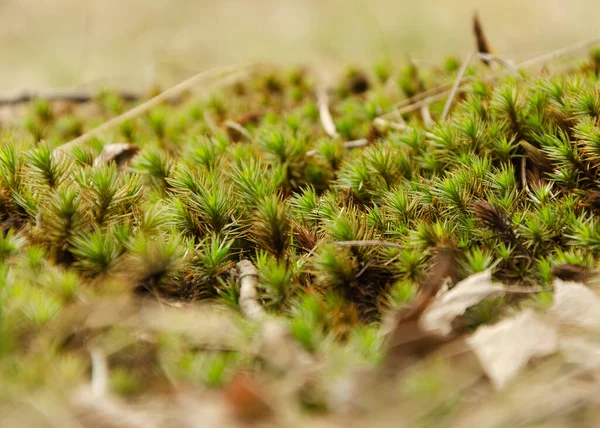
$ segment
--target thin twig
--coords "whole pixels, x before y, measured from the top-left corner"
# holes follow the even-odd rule
[[[422,106],[427,105],[440,100],[446,97],[451,89],[452,85],[445,84],[431,89],[398,103],[394,106],[395,110],[383,114],[378,118],[384,118],[396,113],[408,113],[421,108]],[[522,62],[516,65],[516,70],[521,70],[533,67],[573,53],[579,50],[587,48],[600,43],[600,38],[596,38],[580,42],[573,45],[544,54]],[[504,69],[481,79],[485,82],[489,82],[506,74],[510,70]],[[474,79],[474,77],[466,76],[459,81],[459,86]],[[463,92],[460,87],[457,92]]]
[[[454,98],[465,73],[473,58],[473,53],[471,53],[464,62],[461,66],[451,90],[443,110],[440,120],[444,121],[448,114]]]
[[[548,290],[539,289],[535,289],[530,287],[518,286],[511,286],[502,290],[502,292],[510,294],[533,294],[542,293],[548,291]]]
[[[108,121],[75,139],[68,142],[58,147],[61,150],[67,150],[77,145],[82,144],[88,141],[99,134],[108,130],[147,111],[172,97],[208,79],[218,77],[225,74],[229,74],[216,82],[217,85],[226,85],[238,81],[240,77],[246,75],[247,71],[238,71],[241,69],[248,66],[248,64],[237,64],[231,66],[213,69],[199,73],[185,80],[166,90],[147,101]]]
[[[373,240],[352,240],[348,241],[334,241],[333,244],[344,247],[359,246],[378,246],[391,248],[402,249],[406,248],[403,245],[387,241]]]
[[[342,144],[344,148],[348,149],[353,148],[362,147],[368,145],[368,140],[366,139],[357,139],[359,140],[354,140],[345,142]]]
[[[585,49],[600,43],[600,37],[595,38],[579,42],[569,46],[544,54],[538,56],[528,60],[522,62],[517,65],[517,69],[522,69],[529,68],[535,66],[540,65],[553,60],[573,53],[580,50]]]
[[[492,61],[496,62],[509,71],[514,74],[519,74],[519,72],[515,65],[495,55],[488,53],[477,53],[477,56],[482,59],[484,59],[491,62]]]
[[[407,129],[407,125],[405,123],[401,123],[391,122],[379,117],[374,120],[373,125],[378,126],[390,128],[396,130],[402,131]]]
[[[317,94],[317,98],[321,123],[324,130],[331,138],[335,138],[340,137],[338,133],[329,108],[329,99],[326,88],[323,86],[319,88]]]
[[[266,312],[258,300],[257,288],[258,284],[259,273],[255,266],[248,260],[242,260],[236,264],[240,285],[240,294],[238,304],[242,313],[248,320],[255,321],[260,321],[266,317]]]

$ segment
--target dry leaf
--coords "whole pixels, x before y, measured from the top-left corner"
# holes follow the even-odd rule
[[[583,284],[572,282],[566,282],[556,278],[553,283],[554,287],[554,303],[550,311],[551,314],[562,323],[587,328],[596,329],[600,329],[600,298],[589,288]]]
[[[431,304],[426,308],[421,316],[419,323],[421,328],[426,331],[442,335],[448,335],[452,330],[452,322],[457,316],[461,315],[470,307],[475,305],[487,297],[493,294],[504,290],[502,285],[493,283],[490,270],[484,271],[473,275],[460,282],[450,290],[439,295],[434,298]]]
[[[477,357],[485,372],[497,389],[501,389],[521,371],[532,358],[548,356],[558,350],[558,334],[555,328],[543,322],[530,310],[525,310],[514,317],[500,322],[494,325],[481,327],[470,337],[466,341]]]
[[[410,308],[395,314],[394,319],[390,322],[389,332],[385,332],[389,337],[387,360],[385,366],[400,369],[436,350],[439,346],[454,339],[453,335],[442,336],[433,332],[423,330],[419,321],[423,313],[429,306],[440,289],[448,280],[454,281],[457,277],[455,250],[451,248],[442,248],[436,256],[427,278],[423,283],[421,288],[422,292],[415,300]]]
[[[588,337],[582,336],[580,337],[568,337],[560,339],[560,344],[561,352],[567,362],[574,364],[587,369],[597,369],[600,365],[600,344],[596,337]]]

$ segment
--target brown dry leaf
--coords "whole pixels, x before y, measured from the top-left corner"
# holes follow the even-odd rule
[[[553,283],[554,289],[554,303],[549,313],[554,316],[560,323],[591,329],[600,329],[600,297],[588,287],[583,284],[574,282],[567,282],[556,278]]]
[[[519,373],[533,357],[543,357],[558,351],[558,334],[556,328],[545,323],[538,318],[533,311],[528,309],[511,318],[502,321],[494,325],[481,327],[470,337],[466,341],[479,360],[485,372],[497,389],[501,389]]]
[[[459,283],[450,290],[435,297],[432,302],[424,311],[419,320],[419,325],[423,330],[445,336],[452,332],[452,321],[457,317],[461,315],[470,307],[477,304],[490,295],[503,291],[503,286],[492,282],[491,272],[488,270],[472,275]]]
[[[94,160],[94,166],[99,166],[106,163],[115,162],[119,170],[123,169],[135,155],[139,152],[140,148],[135,145],[123,143],[115,143],[113,144],[106,144],[98,157]]]
[[[551,272],[552,276],[564,281],[584,282],[590,279],[594,274],[592,271],[584,266],[567,263],[551,267]]]

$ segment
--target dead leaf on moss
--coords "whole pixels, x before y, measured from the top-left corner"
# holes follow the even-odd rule
[[[485,372],[497,389],[501,389],[517,375],[527,364],[532,358],[550,355],[558,350],[558,334],[556,328],[540,320],[534,312],[528,309],[511,318],[502,321],[494,325],[481,327],[465,341],[477,356]]]
[[[436,333],[442,335],[447,335],[451,333],[452,329],[452,321],[457,317],[463,314],[468,308],[477,304],[487,297],[495,293],[502,292],[505,288],[500,284],[496,284],[492,282],[491,272],[488,270],[472,275],[459,283],[450,290],[435,297],[432,302],[424,311],[420,319],[420,325],[423,330]]]
[[[593,291],[583,284],[574,282],[567,282],[556,278],[553,283],[554,289],[554,303],[549,313],[554,316],[560,323],[591,329],[600,329],[600,297]]]
[[[454,335],[449,334],[444,336],[434,332],[424,330],[420,324],[420,318],[432,302],[442,286],[448,281],[453,282],[457,277],[457,266],[455,254],[455,250],[451,248],[442,248],[435,258],[427,278],[422,285],[421,294],[416,298],[411,307],[395,314],[385,332],[389,339],[386,367],[392,367],[400,369],[436,350],[441,345],[454,339]]]

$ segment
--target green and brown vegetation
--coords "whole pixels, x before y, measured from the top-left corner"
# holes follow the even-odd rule
[[[259,424],[263,426],[542,426],[588,426],[599,420],[594,391],[598,388],[597,337],[599,298],[593,290],[600,249],[600,50],[574,61],[551,61],[557,54],[515,66],[484,50],[472,59],[447,58],[439,68],[381,62],[371,68],[349,67],[333,87],[325,87],[307,68],[248,67],[205,97],[190,91],[174,93],[159,103],[108,91],[86,99],[36,99],[26,105],[26,116],[15,115],[1,123],[0,174],[0,414],[7,426],[208,426]],[[511,340],[501,342],[494,327],[509,331]]]

